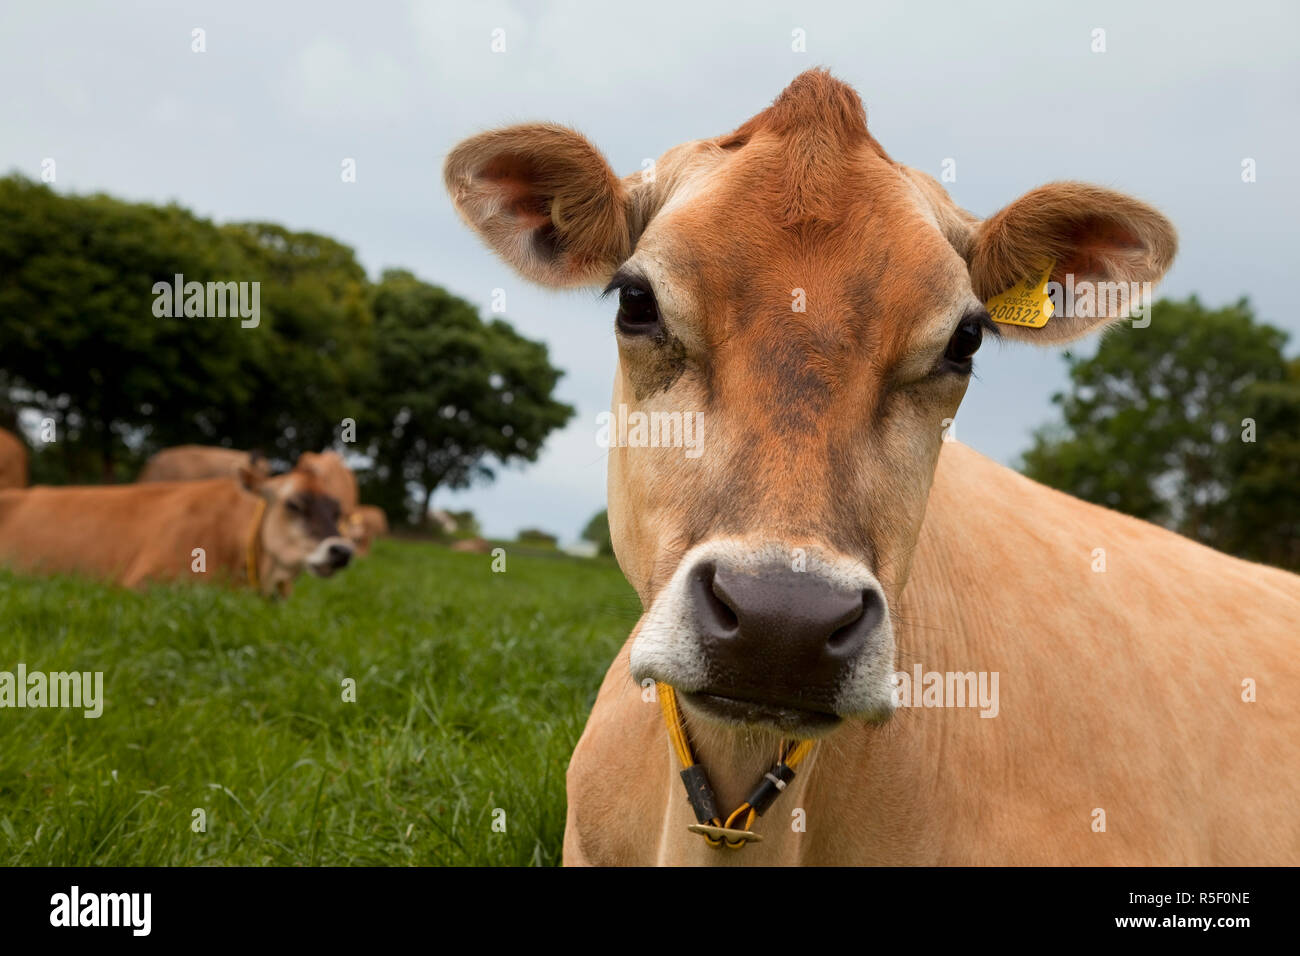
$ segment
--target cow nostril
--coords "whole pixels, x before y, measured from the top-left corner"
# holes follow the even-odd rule
[[[870,634],[874,631],[883,616],[884,605],[882,596],[874,590],[863,590],[860,605],[847,613],[827,640],[827,646],[835,652],[856,651]]]
[[[339,545],[332,545],[329,550],[329,555],[331,564],[340,568],[344,567],[349,563],[352,553],[350,549]]]
[[[724,592],[719,586],[716,577],[716,567],[711,563],[704,563],[693,572],[691,588],[699,621],[707,626],[710,631],[717,634],[735,633],[740,625],[735,610]]]

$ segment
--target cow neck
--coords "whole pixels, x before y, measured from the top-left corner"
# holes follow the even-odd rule
[[[246,569],[250,586],[256,591],[260,591],[260,566],[263,555],[261,539],[261,533],[267,506],[266,500],[259,495],[251,527],[246,545]]]
[[[681,775],[697,823],[688,827],[691,832],[700,834],[710,847],[738,850],[762,839],[752,829],[758,816],[764,813],[795,777],[794,768],[803,761],[813,747],[813,741],[782,741],[778,749],[777,761],[757,783],[746,799],[724,819],[717,808],[716,799],[703,767],[695,762],[675,690],[671,685],[658,682],[657,692],[670,740],[683,768]]]

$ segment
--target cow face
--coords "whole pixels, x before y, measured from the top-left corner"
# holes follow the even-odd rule
[[[803,736],[824,732],[846,717],[882,720],[892,711],[893,638],[891,615],[907,578],[942,440],[965,392],[982,339],[997,337],[1066,341],[1122,314],[1082,318],[1061,314],[1039,329],[994,326],[983,303],[1056,261],[1053,279],[1145,281],[1160,277],[1173,257],[1175,234],[1160,214],[1125,196],[1075,183],[1036,189],[984,223],[957,208],[936,181],[894,162],[870,134],[856,93],[817,70],[799,77],[770,108],[722,138],[679,145],[659,159],[652,175],[618,179],[587,140],[560,126],[522,126],[484,134],[459,145],[446,161],[446,183],[463,218],[524,275],[552,286],[603,284],[610,298],[619,353],[610,423],[609,518],[616,555],[646,607],[631,651],[632,677],[674,684],[693,713],[716,722]]]
[[[240,478],[245,488],[262,497],[267,502],[260,533],[262,561],[261,586],[266,593],[282,592],[304,568],[319,577],[328,577],[347,566],[353,556],[354,545],[339,532],[340,507],[336,498],[326,492],[318,476],[307,470],[299,468],[271,478],[263,478],[251,469],[241,469]]]

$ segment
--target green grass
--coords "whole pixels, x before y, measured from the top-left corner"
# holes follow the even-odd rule
[[[0,709],[0,865],[549,865],[559,863],[564,830],[564,770],[607,666],[636,619],[638,604],[615,565],[604,562],[510,555],[506,573],[491,573],[489,556],[456,554],[425,544],[388,540],[332,581],[301,578],[291,599],[277,604],[218,587],[174,586],[137,594],[82,580],[27,578],[0,570],[0,671],[103,670],[105,707],[99,720],[65,709]],[[342,701],[343,678],[356,679],[357,702]],[[195,807],[206,810],[206,833],[191,830]],[[505,833],[492,830],[496,808],[505,810]]]

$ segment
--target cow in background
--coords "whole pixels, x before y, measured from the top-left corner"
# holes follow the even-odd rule
[[[230,478],[101,486],[38,487],[0,492],[0,562],[28,572],[85,574],[136,589],[154,581],[212,580],[248,584],[266,596],[288,596],[295,578],[304,570],[325,578],[349,564],[355,547],[339,533],[340,506],[315,474],[301,467],[270,479],[245,466],[234,481]]]
[[[268,460],[258,451],[249,452],[216,446],[185,445],[165,449],[152,456],[146,463],[138,478],[139,482],[189,481],[223,477],[238,477],[241,468],[247,467],[263,478],[269,477],[270,469]]]
[[[0,489],[17,488],[26,487],[28,480],[28,455],[26,447],[20,438],[7,430],[0,428]]]

